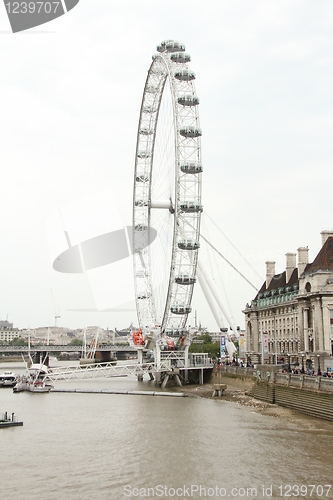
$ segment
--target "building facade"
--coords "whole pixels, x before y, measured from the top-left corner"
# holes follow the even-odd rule
[[[296,363],[305,368],[313,366],[316,370],[323,370],[325,360],[332,359],[333,353],[333,231],[322,231],[322,248],[312,263],[308,263],[308,247],[298,247],[298,262],[296,266],[296,253],[286,253],[286,269],[280,274],[275,274],[275,262],[266,261],[266,279],[255,298],[245,307],[246,339],[247,349],[246,356],[249,363],[291,364]]]
[[[6,320],[0,320],[0,341],[5,342],[7,343],[20,336],[20,332],[17,328],[13,328],[13,323],[11,323]]]

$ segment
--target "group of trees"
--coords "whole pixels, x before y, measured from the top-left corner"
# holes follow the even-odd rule
[[[21,337],[16,337],[7,344],[11,346],[16,346],[21,347],[28,346],[28,342]]]
[[[206,332],[200,336],[198,340],[199,340],[199,342],[193,343],[191,345],[189,351],[193,353],[209,353],[213,359],[215,359],[220,356],[220,346],[219,342],[213,342],[212,339],[211,335],[207,332]]]
[[[189,352],[196,353],[209,353],[212,359],[219,358],[221,356],[220,349],[220,342],[213,342],[211,336],[208,332],[204,332],[199,338],[199,342],[192,343],[190,347]],[[238,351],[238,341],[234,341],[234,344]]]

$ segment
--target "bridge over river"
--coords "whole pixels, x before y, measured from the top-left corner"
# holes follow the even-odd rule
[[[106,345],[100,345],[96,349],[97,356],[95,355],[95,351],[93,357],[98,357],[102,360],[106,361],[111,358],[113,354],[119,359],[126,359],[130,356],[135,357],[137,356],[137,351],[135,347],[128,345],[129,346]],[[62,353],[82,353],[82,346],[64,345],[45,345],[39,344],[30,346],[30,352],[33,357],[37,353],[42,353],[44,358],[47,352],[50,355],[56,355]],[[29,346],[0,346],[0,355],[22,355],[28,355],[29,351]],[[90,347],[87,344],[87,353]]]

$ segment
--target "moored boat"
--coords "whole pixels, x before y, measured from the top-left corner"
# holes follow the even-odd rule
[[[10,371],[5,371],[4,373],[0,374],[0,387],[14,387],[17,381],[17,375],[14,373]]]
[[[27,389],[29,392],[36,393],[45,393],[50,392],[50,390],[54,387],[51,385],[46,384],[44,380],[31,380],[28,384]]]
[[[41,363],[35,363],[30,366],[26,375],[19,377],[17,382],[12,391],[17,392],[28,391],[34,393],[47,393],[54,387],[46,382],[46,377],[48,373],[48,367]]]
[[[23,426],[23,422],[18,420],[14,413],[12,413],[10,417],[7,413],[6,411],[5,413],[0,415],[0,428],[10,427],[17,426]]]

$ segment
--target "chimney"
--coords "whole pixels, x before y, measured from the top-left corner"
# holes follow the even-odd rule
[[[305,268],[308,263],[308,256],[309,248],[307,247],[299,247],[298,250],[298,276],[299,276],[304,272]]]
[[[288,253],[290,252],[286,253],[286,284],[288,283],[294,270],[296,267],[296,254],[294,253]]]
[[[266,288],[267,290],[272,279],[275,274],[275,262],[273,261],[267,261],[266,264]]]
[[[324,230],[320,233],[322,237],[322,246],[323,246],[329,237],[333,237],[333,230]]]

